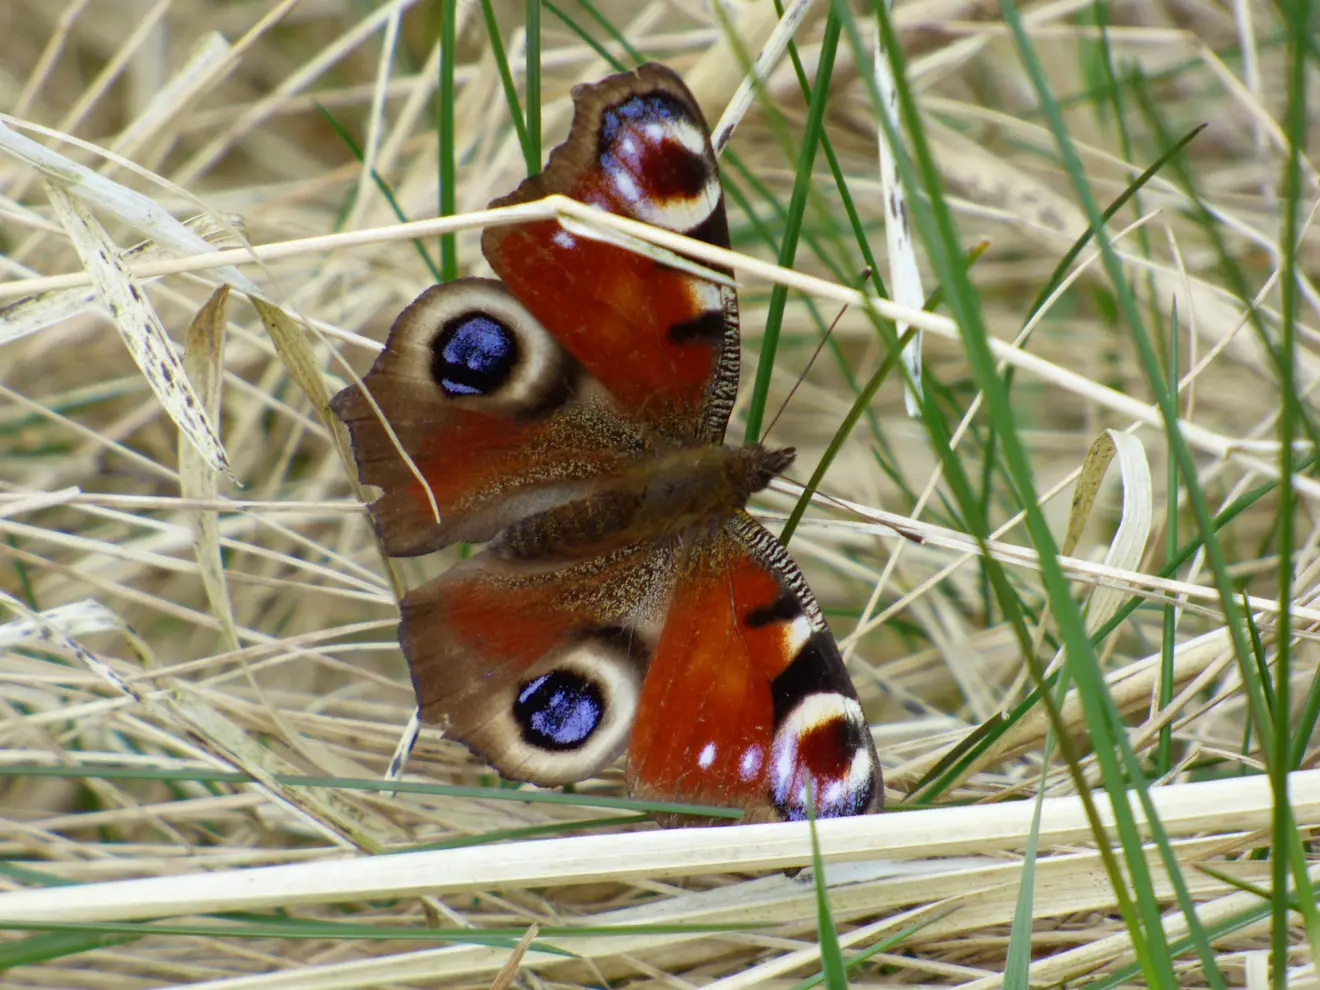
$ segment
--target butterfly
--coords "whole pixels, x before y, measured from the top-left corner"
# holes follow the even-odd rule
[[[458,542],[485,543],[485,548],[404,597],[399,632],[424,723],[438,725],[509,778],[549,786],[585,780],[627,752],[627,791],[641,800],[741,807],[744,821],[806,818],[879,811],[884,796],[880,767],[865,717],[834,640],[802,575],[780,543],[745,511],[745,502],[792,462],[794,450],[723,443],[737,388],[740,353],[735,290],[545,220],[486,229],[481,249],[499,279],[462,278],[426,289],[394,322],[383,351],[361,383],[338,392],[331,406],[348,428],[360,480],[383,491],[370,508],[381,543],[390,556],[421,555]],[[723,193],[707,125],[694,98],[676,74],[657,63],[573,89],[575,111],[569,135],[544,168],[491,207],[528,202],[555,193],[723,247],[730,246]]]

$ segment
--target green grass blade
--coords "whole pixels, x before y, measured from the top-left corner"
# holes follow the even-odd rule
[[[833,65],[839,39],[838,20],[831,13],[824,29],[806,125],[795,173],[795,181],[777,261],[783,267],[793,268],[809,193],[812,185],[812,174],[816,153],[819,146]],[[773,288],[765,326],[761,352],[747,412],[746,439],[749,443],[759,440],[788,293],[787,287],[777,284]]]
[[[1036,502],[1028,457],[1017,433],[1012,410],[987,342],[977,297],[953,249],[958,240],[910,92],[899,85],[900,115],[924,182],[930,209],[913,211],[938,278],[948,294],[950,309],[962,330],[965,352],[985,399],[986,412],[1001,432],[1005,467],[1022,499],[1027,529],[1038,552],[1045,588],[1084,706],[1127,862],[1141,918],[1139,922],[1127,900],[1123,878],[1108,847],[1067,739],[1060,734],[1059,742],[1084,801],[1136,952],[1153,985],[1173,985],[1172,969],[1162,942],[1159,914],[1141,852],[1141,838],[1126,798],[1123,773],[1116,751],[1123,741],[1106,706],[1107,695],[1091,645],[1057,559],[1053,537]],[[985,533],[975,497],[958,465],[944,455],[944,437],[932,435],[950,485],[968,520],[976,525],[975,537],[983,542]],[[896,78],[904,78],[897,41],[880,4],[872,4]],[[1012,601],[1012,594],[1001,568],[988,558],[986,565],[1000,603]],[[1034,675],[1038,663],[1020,618],[1014,626]],[[1047,693],[1040,696],[1053,724],[1058,719]],[[903,178],[910,185],[917,180],[909,174]],[[1097,210],[1091,222],[1099,228]]]
[[[1198,492],[1194,460],[1180,434],[1176,404],[1165,385],[1155,352],[1145,331],[1120,262],[1104,230],[1100,213],[1080,160],[1014,4],[1009,0],[1003,0],[1001,7],[1050,128],[1076,194],[1095,229],[1105,266],[1166,424],[1171,448],[1175,451],[1190,493]],[[1168,948],[1159,919],[1158,906],[1152,890],[1139,843],[1124,839],[1127,864],[1149,939],[1152,968],[1147,975],[1163,984],[1174,984]],[[1225,986],[1208,942],[1191,905],[1191,899],[1157,818],[1148,823],[1161,849],[1162,857],[1212,986]],[[1123,728],[1112,709],[1107,716],[1114,720],[1115,739],[1131,783],[1149,816],[1154,810],[1136,760],[1122,735]],[[1215,567],[1227,620],[1239,640],[1242,628],[1232,593],[1226,593],[1228,575],[1225,567]],[[1083,704],[1094,688],[1104,689],[1087,662],[1075,668]],[[1198,515],[1210,554],[1215,543],[1207,505],[1202,495]],[[1119,779],[1116,773],[1111,781],[1103,748],[1097,748],[1112,801],[1120,799],[1113,791]],[[1120,818],[1120,832],[1125,830],[1116,806],[1116,818]],[[1226,563],[1221,553],[1217,564]]]
[[[16,967],[35,965],[76,955],[97,949],[134,942],[149,933],[120,933],[93,931],[53,931],[20,939],[0,945],[0,973]]]
[[[446,217],[456,214],[457,166],[455,140],[455,110],[456,106],[455,67],[457,59],[457,4],[441,4],[441,55],[438,66],[439,75],[436,99],[439,216]],[[448,282],[457,278],[460,271],[456,233],[450,232],[439,236],[440,281]]]
[[[817,914],[817,937],[820,949],[824,984],[830,990],[846,990],[848,983],[841,947],[829,903],[824,861],[821,855],[819,837],[813,812],[814,800],[811,792],[813,788],[810,782],[807,806],[812,852],[813,875]]]
[[[499,72],[511,119],[522,150],[529,175],[540,171],[539,149],[534,149],[529,138],[528,130],[518,95],[511,68],[509,64],[491,0],[481,0],[483,16],[493,59]]]
[[[627,37],[589,0],[578,0],[578,3],[597,24],[617,43],[627,56],[633,66],[641,65],[647,60],[638,50],[633,47]]]
[[[527,112],[526,122],[527,144],[526,154],[530,160],[529,172],[538,171],[543,160],[542,147],[541,106],[541,0],[525,0],[525,88]]]
[[[1120,295],[1143,368],[1165,421],[1170,448],[1176,457],[1196,524],[1203,538],[1206,557],[1210,567],[1244,683],[1246,696],[1258,733],[1262,739],[1273,738],[1273,728],[1263,684],[1253,665],[1242,613],[1236,600],[1236,588],[1228,569],[1228,558],[1213,529],[1207,498],[1197,479],[1195,459],[1181,435],[1175,401],[1166,386],[1149,338],[1143,331],[1131,298]],[[1157,106],[1142,86],[1136,85],[1135,93],[1146,118],[1164,140],[1167,133]],[[1229,282],[1234,291],[1246,287],[1217,231],[1210,236],[1219,239],[1216,246],[1223,270],[1237,272]],[[1199,202],[1192,174],[1179,159],[1173,159],[1174,170],[1194,201]],[[1119,262],[1105,237],[1101,242],[1107,264],[1118,270]],[[1214,228],[1214,223],[1202,227],[1208,231]]]
[[[551,0],[541,0],[542,4],[597,54],[603,60],[618,72],[625,71],[627,67],[594,38],[588,31],[565,13]]]
[[[1174,687],[1177,608],[1172,602],[1165,604],[1162,627],[1161,664],[1158,704],[1161,711],[1167,708],[1173,700]],[[1165,502],[1165,537],[1166,559],[1172,560],[1178,551],[1178,494],[1181,486],[1178,463],[1174,457],[1167,460],[1167,476]],[[1179,323],[1175,313],[1170,321],[1168,370],[1170,392],[1177,394],[1179,378]],[[1156,757],[1156,772],[1161,778],[1168,774],[1172,763],[1172,725],[1166,724],[1160,729]]]
[[[1035,869],[1037,859],[1040,828],[1042,817],[1046,778],[1044,771],[1049,766],[1051,747],[1047,744],[1042,761],[1041,785],[1037,791],[1032,821],[1022,859],[1022,871],[1006,957],[1003,979],[1004,990],[1029,990],[1029,973],[1032,951],[1032,942]]]
[[[317,102],[316,107],[357,160],[361,163],[365,160],[361,148],[347,130],[327,108]],[[390,186],[373,168],[371,172],[371,177],[378,190],[387,202],[399,222],[406,222],[410,219],[405,215]],[[422,241],[417,237],[410,241],[433,278],[437,282],[441,280],[440,272]]]
[[[288,774],[271,774],[271,779],[289,786],[338,788],[352,790],[429,794],[449,797],[607,808],[633,812],[695,815],[738,820],[742,810],[684,803],[639,801],[632,799],[541,790],[527,791],[512,787],[455,786],[409,781]],[[92,766],[0,765],[0,778],[30,776],[35,777],[174,781],[251,784],[255,779],[240,771],[203,770],[198,768],[176,770],[136,766]]]
[[[1298,504],[1294,488],[1295,444],[1301,420],[1295,364],[1299,310],[1299,249],[1302,192],[1301,149],[1308,139],[1306,57],[1312,27],[1310,0],[1297,0],[1282,4],[1291,38],[1285,121],[1287,144],[1282,197],[1281,312],[1279,363],[1281,409],[1279,419],[1278,593],[1279,613],[1274,671],[1274,736],[1269,742],[1273,755],[1268,766],[1274,803],[1271,860],[1272,891],[1271,970],[1273,985],[1281,990],[1287,988],[1290,940],[1288,882],[1292,872],[1294,828],[1289,797],[1289,773],[1292,768],[1291,715],[1292,626],[1291,617],[1294,581],[1294,526]]]

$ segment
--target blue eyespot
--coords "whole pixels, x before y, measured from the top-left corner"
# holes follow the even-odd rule
[[[594,733],[604,718],[604,701],[598,685],[575,674],[560,670],[541,675],[521,686],[513,707],[514,717],[527,743],[546,750],[561,751],[579,748]]]
[[[506,383],[517,362],[518,354],[516,338],[510,328],[483,312],[469,312],[450,319],[441,327],[432,344],[432,379],[450,396],[479,396],[493,393]]]

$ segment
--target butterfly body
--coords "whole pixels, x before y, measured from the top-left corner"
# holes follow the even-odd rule
[[[349,428],[361,480],[383,490],[371,509],[384,548],[395,555],[424,553],[462,540],[487,547],[404,597],[400,631],[423,721],[440,726],[511,778],[553,785],[586,779],[627,751],[629,793],[649,799],[742,807],[749,819],[804,817],[809,800],[821,817],[878,810],[883,796],[878,762],[857,697],[811,592],[782,546],[743,509],[749,498],[792,462],[793,451],[723,442],[738,379],[737,301],[732,289],[543,221],[487,229],[482,248],[500,280],[466,278],[427,290],[399,316],[372,371],[331,403]],[[492,205],[526,202],[555,192],[727,247],[728,234],[718,173],[702,113],[679,79],[662,66],[649,65],[575,90],[576,115],[568,138],[541,172]]]
[[[707,445],[677,449],[642,459],[618,473],[597,479],[592,490],[583,497],[524,518],[506,529],[491,545],[492,552],[515,559],[597,556],[634,543],[670,540],[723,523],[792,461],[792,450],[770,450],[756,443],[739,447]]]

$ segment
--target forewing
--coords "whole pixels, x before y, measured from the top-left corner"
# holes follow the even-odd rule
[[[678,443],[699,439],[721,443],[739,378],[737,305],[734,291],[614,246],[567,232],[555,220],[487,228],[482,247],[494,270],[572,355],[617,398],[628,414]],[[552,152],[546,169],[491,206],[513,205],[557,193],[723,247],[730,245],[720,178],[702,112],[681,80],[665,66],[651,64],[574,89],[575,113],[568,139]]]

